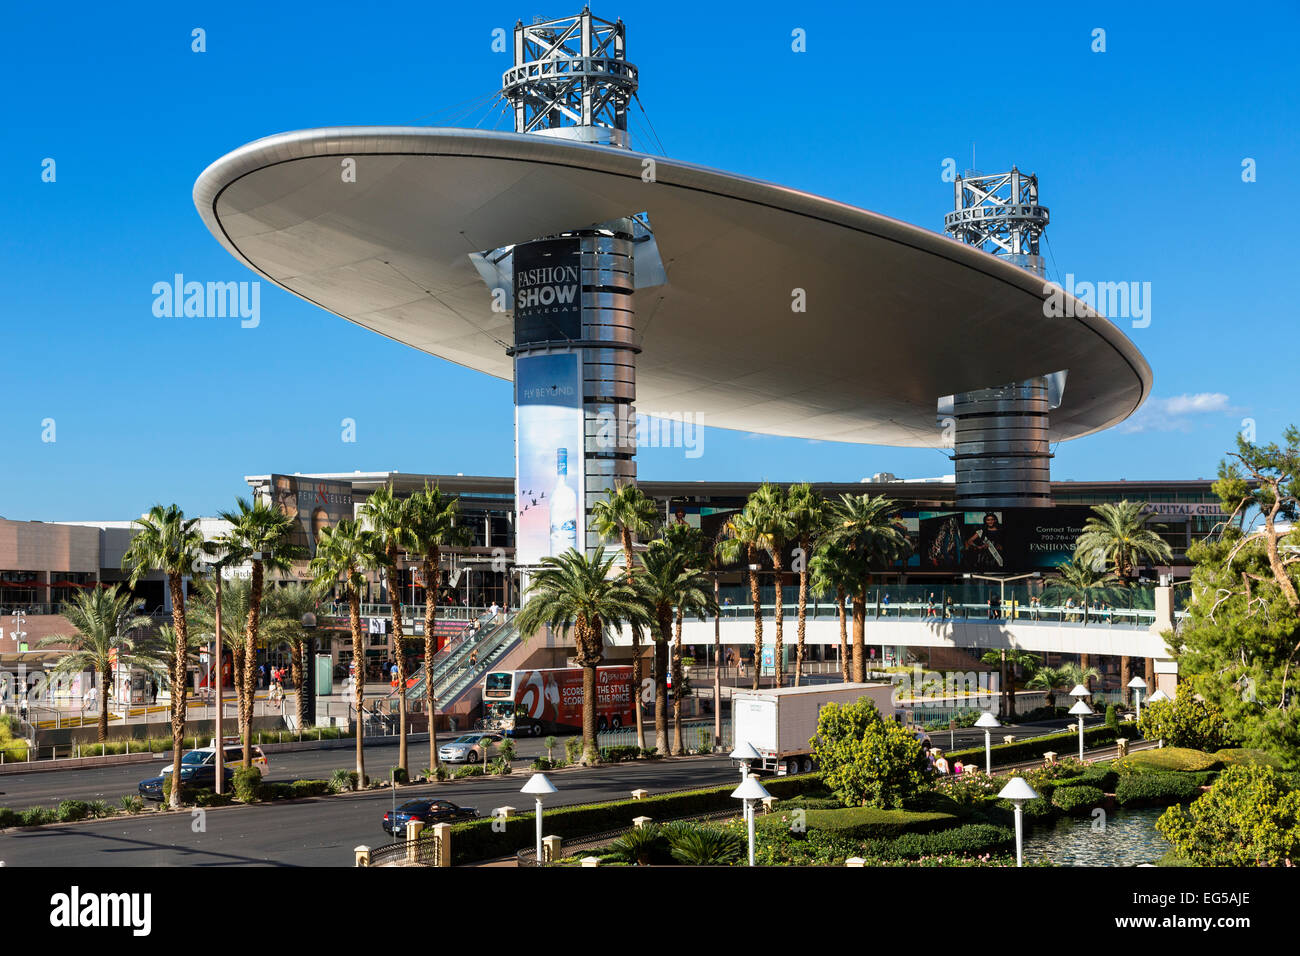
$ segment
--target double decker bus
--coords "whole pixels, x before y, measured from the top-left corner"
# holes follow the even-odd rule
[[[582,729],[583,671],[580,667],[488,672],[481,689],[484,711],[483,727],[487,729],[498,729],[512,736],[539,736],[550,733],[580,733]],[[628,666],[597,667],[597,728],[601,731],[618,728],[635,723],[632,687],[632,668]]]

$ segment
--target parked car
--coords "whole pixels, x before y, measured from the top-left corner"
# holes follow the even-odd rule
[[[427,826],[438,823],[449,823],[477,819],[479,815],[476,809],[459,806],[446,800],[436,799],[419,799],[409,801],[399,806],[395,811],[385,812],[382,826],[386,833],[401,837],[405,832],[406,823],[417,820]]]
[[[215,742],[209,746],[190,751],[184,754],[181,762],[182,768],[206,766],[210,765],[217,759]],[[242,742],[235,738],[231,738],[223,746],[223,758],[227,768],[236,769],[242,764],[243,758]],[[265,754],[259,746],[252,745],[253,758],[252,764],[260,770],[264,779],[269,773],[269,764]],[[174,768],[169,764],[162,768],[162,775],[170,774]]]
[[[484,749],[480,741],[487,737],[494,742],[500,742],[506,736],[501,731],[483,730],[464,734],[441,746],[438,752],[440,760],[450,763],[480,763],[484,757]]]
[[[208,789],[215,790],[215,765],[211,763],[183,766],[180,771],[183,784],[192,789]],[[166,778],[163,774],[140,781],[138,785],[138,793],[144,799],[162,802],[164,798],[163,783]],[[224,769],[224,789],[228,794],[232,790],[233,772],[227,765]]]

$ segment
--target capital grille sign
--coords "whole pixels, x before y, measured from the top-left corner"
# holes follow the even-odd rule
[[[526,243],[516,247],[513,254],[513,275],[515,347],[537,343],[576,340],[582,338],[581,301],[580,241],[577,236]]]

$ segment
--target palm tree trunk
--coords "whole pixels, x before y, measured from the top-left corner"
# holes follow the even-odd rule
[[[296,710],[296,724],[300,731],[304,728],[306,712],[306,698],[303,680],[304,644],[301,639],[295,639],[290,642],[291,650],[291,673],[295,690]]]
[[[233,671],[232,675],[234,687],[236,691],[238,730],[242,740],[248,718],[245,706],[245,698],[242,691],[243,685],[244,666],[243,659],[244,650],[241,644],[232,642],[231,649]]]
[[[641,697],[641,690],[643,659],[639,628],[634,626],[631,634],[632,650],[632,668],[633,704],[638,748],[642,750],[646,749],[644,720]],[[627,577],[629,585],[634,585],[633,550],[630,531],[624,527],[621,534],[621,540]]]
[[[761,668],[763,631],[762,620],[761,601],[759,591],[758,573],[750,569],[749,577],[754,619],[754,629],[753,684],[752,689],[757,690],[759,686],[759,676]],[[757,562],[753,549],[749,549],[749,559],[751,566]]]
[[[667,715],[667,693],[668,651],[671,642],[672,612],[664,611],[659,616],[659,632],[655,641],[654,666],[656,751],[662,755],[669,755]]]
[[[1090,655],[1086,654],[1080,654],[1080,667],[1085,672],[1085,677],[1083,681],[1084,687],[1090,691],[1091,689],[1091,680],[1086,676],[1086,672],[1090,665]]]
[[[805,652],[806,616],[808,585],[808,570],[807,566],[808,542],[804,538],[800,543],[802,554],[799,582],[796,664],[794,680],[795,686],[800,686]]]
[[[108,692],[107,681],[101,679],[101,683],[106,685],[100,688],[99,701],[99,714],[97,732],[97,740],[102,743],[107,739],[108,719]],[[100,669],[101,675],[110,672],[106,669]]]
[[[246,699],[247,720],[243,728],[243,754],[242,767],[246,769],[252,767],[252,723],[255,711],[256,670],[252,665],[256,658],[256,647],[260,615],[260,606],[263,588],[263,563],[259,560],[252,560],[252,578],[246,632],[245,648],[246,666],[244,677],[244,691]]]
[[[682,755],[683,749],[682,728],[681,724],[682,676],[681,665],[682,613],[680,607],[676,613],[674,641],[672,650],[671,665],[673,692],[672,698],[673,724],[673,740],[671,750],[673,756]]]
[[[1145,694],[1148,695],[1154,692],[1155,686],[1154,659],[1149,657],[1145,659],[1144,674],[1144,679],[1147,685]]]
[[[437,651],[435,632],[436,617],[437,571],[440,561],[439,550],[436,546],[423,562],[423,571],[425,583],[425,632],[424,636],[425,664],[425,696],[429,727],[429,743],[430,747],[429,766],[430,773],[436,773],[438,766],[438,745],[436,703],[433,673],[433,661]]]
[[[389,548],[388,587],[397,672],[399,720],[399,742],[398,765],[404,772],[409,774],[407,730],[407,712],[405,688],[405,665],[402,623],[402,607],[400,599],[400,587],[395,585],[392,576],[392,565],[396,563],[396,548]]]
[[[1121,656],[1120,661],[1120,699],[1121,703],[1127,706],[1129,695],[1129,690],[1128,685],[1131,678],[1131,658],[1128,656]]]
[[[597,663],[588,660],[584,654],[582,666],[583,672],[583,761],[587,766],[598,762],[597,731]]]
[[[836,597],[840,634],[840,656],[841,674],[844,681],[848,682],[850,677],[849,666],[847,630],[847,615],[844,604],[845,594],[843,588],[837,588]]]
[[[187,636],[182,578],[180,574],[168,574],[168,582],[172,604],[174,639],[172,657],[171,694],[170,709],[173,749],[173,763],[172,786],[169,804],[171,809],[181,809],[181,763],[184,746],[187,688],[186,684]]]
[[[349,585],[349,605],[355,675],[354,699],[357,720],[356,729],[356,770],[358,777],[358,788],[363,788],[367,784],[365,772],[364,755],[364,716],[363,712],[364,696],[365,672],[364,648],[361,628],[360,607],[360,596],[356,589]]]
[[[713,707],[714,713],[714,738],[713,742],[715,751],[722,746],[721,721],[721,658],[720,625],[720,603],[718,599],[720,589],[719,576],[715,572],[714,577],[715,625],[714,663]]]
[[[774,608],[775,629],[774,648],[774,664],[776,687],[782,687],[784,683],[783,650],[783,565],[780,546],[773,549],[774,578],[776,582]]]
[[[865,586],[852,596],[853,614],[852,659],[852,681],[859,683],[865,682],[865,623],[866,615]]]

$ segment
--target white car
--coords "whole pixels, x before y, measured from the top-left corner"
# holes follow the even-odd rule
[[[439,747],[438,754],[441,760],[450,763],[480,763],[484,757],[484,748],[481,742],[484,737],[498,743],[504,739],[504,734],[499,731],[484,730],[462,734],[448,743]]]

